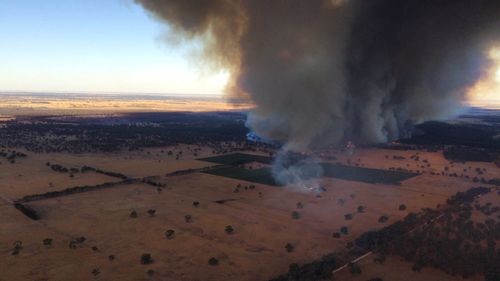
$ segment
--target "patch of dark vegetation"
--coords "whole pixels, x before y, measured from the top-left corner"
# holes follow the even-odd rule
[[[398,255],[409,261],[414,263],[413,270],[418,271],[427,266],[441,269],[450,275],[459,275],[465,278],[476,275],[497,276],[494,270],[500,268],[500,252],[495,246],[500,237],[500,223],[488,218],[484,223],[475,223],[472,219],[472,208],[471,203],[479,196],[492,191],[488,188],[476,187],[464,192],[460,192],[448,199],[445,207],[437,210],[425,209],[417,214],[411,213],[404,219],[380,230],[365,233],[355,241],[356,245],[367,250],[375,251],[385,255]],[[486,280],[497,280],[486,277]],[[481,206],[475,208],[482,210]]]
[[[468,190],[464,192],[459,192],[447,200],[447,204],[452,205],[468,204],[472,202],[476,197],[491,192],[491,188],[483,187],[476,187]]]
[[[268,146],[270,145],[247,142],[246,136],[249,130],[245,127],[246,114],[233,112],[229,114],[224,112],[194,113],[170,112],[156,113],[135,113],[123,115],[96,117],[56,116],[27,116],[4,122],[0,129],[0,147],[22,147],[29,151],[38,152],[61,152],[74,153],[97,152],[109,152],[125,150],[137,150],[150,147],[157,147],[174,146],[180,143],[189,144],[203,144],[212,148],[215,153],[223,154],[248,148],[254,151],[256,146]],[[229,145],[221,147],[220,142],[239,142],[243,145],[235,146]]]
[[[215,203],[220,204],[225,204],[227,202],[235,201],[238,199],[224,199],[220,200],[214,201]]]
[[[416,133],[411,138],[401,140],[402,143],[409,144],[421,145],[425,146],[430,145],[437,145],[442,147],[448,145],[464,146],[483,149],[500,149],[500,140],[495,140],[495,137],[500,131],[498,124],[494,126],[488,124],[466,123],[451,124],[443,122],[431,121],[418,125],[416,128]],[[473,118],[484,118],[480,116],[476,116]]]
[[[171,173],[166,174],[165,176],[168,177],[175,176],[179,176],[191,174],[195,173],[208,171],[214,169],[220,168],[223,167],[227,167],[224,165],[214,165],[216,166],[204,167],[196,169],[189,168],[191,169],[178,170]]]
[[[271,164],[273,160],[271,157],[250,154],[240,153],[235,153],[231,154],[224,155],[211,157],[197,159],[197,160],[216,163],[226,165],[231,165],[235,166],[253,162],[257,162],[267,164]]]
[[[92,167],[88,166],[83,166],[81,170],[82,172],[86,172],[91,171],[101,174],[107,175],[108,176],[117,178],[125,180],[130,178],[125,175],[120,173],[110,171],[106,171]]]
[[[154,186],[160,188],[166,187],[166,183],[156,182],[151,179],[147,178],[143,178],[142,181],[144,183],[148,185]],[[161,189],[157,190],[160,192],[161,192]]]
[[[319,165],[321,165],[323,169],[323,176],[337,178],[347,180],[371,183],[399,184],[400,182],[419,175],[418,173],[402,171],[383,170],[377,169],[339,165],[337,164],[324,163]],[[214,175],[227,177],[242,180],[275,186],[280,186],[281,184],[275,181],[269,168],[255,169],[251,170],[233,166],[224,166],[224,167],[207,170],[202,172]]]
[[[26,158],[27,156],[26,154],[15,150],[11,150],[7,149],[8,150],[3,149],[1,150],[0,151],[0,157],[2,157],[6,159],[9,163],[13,164],[16,162],[16,158]],[[1,126],[0,128],[2,128]]]
[[[349,242],[347,246],[348,251],[344,253],[340,252],[332,253],[319,260],[299,266],[298,264],[290,264],[289,272],[270,281],[315,280],[332,279],[332,272],[343,264],[347,264],[347,268],[354,274],[360,274],[360,268],[349,262],[371,251],[378,253],[374,260],[378,263],[384,263],[386,255],[399,255],[408,261],[414,262],[413,269],[418,270],[425,266],[439,268],[450,274],[469,277],[475,274],[484,274],[486,281],[498,280],[500,264],[500,251],[496,249],[494,241],[500,239],[500,223],[490,219],[483,224],[475,224],[471,222],[471,204],[477,196],[490,192],[490,188],[476,187],[464,192],[459,192],[448,200],[446,206],[441,206],[438,210],[426,209],[419,213],[410,213],[405,218],[377,231],[370,231],[363,234],[353,242]],[[341,231],[333,234],[333,238],[340,238],[341,234],[347,234],[347,227],[342,227]],[[380,280],[380,278],[373,278],[372,280]]]
[[[333,164],[326,163],[322,165],[324,173],[324,176],[329,177],[337,178],[346,180],[357,181],[368,183],[398,184],[402,181],[409,179],[420,174],[416,173],[401,171],[397,171],[376,169],[361,167],[356,167]]]
[[[139,182],[139,180],[135,179],[126,179],[126,180],[115,182],[107,182],[102,184],[91,186],[79,186],[73,187],[58,191],[52,191],[40,194],[27,195],[20,199],[15,202],[19,203],[23,203],[37,201],[46,199],[60,197],[80,193],[93,191],[115,187],[117,186],[131,184]]]
[[[25,204],[17,203],[15,203],[14,206],[16,209],[20,211],[26,216],[33,220],[39,220],[40,218],[37,212],[31,207]]]
[[[262,184],[274,186],[280,186],[274,179],[271,173],[270,169],[265,168],[259,169],[250,170],[242,168],[236,167],[225,167],[221,168],[218,168],[206,171],[204,173],[236,179],[241,180]]]
[[[446,159],[450,161],[463,162],[467,162],[471,161],[478,162],[491,162],[495,159],[484,149],[472,148],[452,146],[443,151],[443,154]]]
[[[276,278],[271,279],[270,281],[285,281],[292,280],[301,281],[318,280],[322,280],[327,279],[332,277],[332,271],[339,266],[338,260],[336,256],[332,254],[323,256],[320,260],[305,264],[301,266],[295,263],[294,264],[290,264],[288,273],[285,274]]]

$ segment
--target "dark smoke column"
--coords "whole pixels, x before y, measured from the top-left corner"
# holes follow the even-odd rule
[[[467,88],[478,80],[489,63],[484,53],[500,40],[500,1],[494,0],[292,0],[136,0],[156,18],[168,23],[181,39],[202,38],[205,43],[204,58],[215,66],[230,69],[231,81],[227,89],[230,94],[247,94],[258,107],[248,115],[248,124],[259,136],[285,142],[288,149],[297,150],[352,140],[359,143],[382,142],[401,137],[409,126],[428,120],[446,118],[458,112]]]

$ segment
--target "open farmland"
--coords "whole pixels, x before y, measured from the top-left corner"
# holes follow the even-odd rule
[[[192,143],[114,151],[77,153],[59,152],[34,152],[21,147],[4,147],[5,155],[0,161],[0,261],[2,265],[0,280],[63,280],[70,275],[76,280],[272,280],[322,280],[348,280],[364,281],[377,277],[391,281],[400,281],[402,276],[408,276],[408,280],[450,281],[463,279],[418,260],[390,248],[379,248],[356,242],[369,233],[377,233],[417,214],[429,216],[452,210],[447,204],[457,192],[465,192],[473,187],[485,187],[490,190],[469,203],[472,209],[470,219],[481,233],[489,233],[479,225],[498,225],[498,187],[487,182],[498,178],[500,170],[493,162],[449,162],[440,150],[434,152],[419,148],[402,150],[389,148],[367,147],[348,152],[341,148],[320,152],[316,155],[324,171],[323,177],[315,179],[322,187],[321,192],[299,192],[292,186],[277,186],[270,174],[269,165],[275,152],[274,148],[236,141],[214,142],[207,145]],[[485,280],[481,273],[475,273],[468,280]],[[450,213],[452,222],[464,210]],[[354,267],[347,262],[363,256]],[[422,227],[418,220],[405,227]],[[373,260],[381,255],[385,251],[383,263]],[[399,243],[400,235],[386,243]],[[14,204],[22,204],[28,211],[16,208]],[[36,213],[38,221],[29,217],[31,211]],[[431,230],[442,227],[439,219]],[[487,238],[479,240],[485,250]]]

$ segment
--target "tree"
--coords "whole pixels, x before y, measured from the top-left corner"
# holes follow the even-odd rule
[[[13,242],[14,249],[13,247],[12,255],[18,255],[20,251],[22,248],[22,241],[18,241],[20,240]]]
[[[405,204],[401,204],[399,207],[399,210],[402,211],[406,210],[407,208]]]
[[[300,213],[296,211],[293,211],[292,214],[292,219],[299,219],[300,217]]]
[[[156,212],[156,210],[154,209],[150,209],[146,212],[148,213],[150,217],[154,217]]]
[[[340,233],[342,233],[343,235],[347,235],[348,233],[348,228],[347,226],[343,226],[342,228],[341,226]]]
[[[219,264],[219,261],[214,257],[213,257],[208,260],[208,264],[212,266],[215,266]]]
[[[289,253],[294,251],[294,246],[292,244],[288,243],[285,245],[285,248],[288,253],[289,251]]]
[[[47,246],[51,246],[53,241],[53,239],[51,238],[47,238],[43,240],[43,245]]]
[[[200,203],[198,201],[194,201],[193,204],[194,207],[198,207]]]
[[[361,269],[358,264],[354,263],[349,263],[349,269],[351,273],[351,274],[355,275],[356,274],[361,274]]]
[[[165,233],[166,238],[170,240],[174,238],[175,236],[175,231],[171,229],[168,229]]]
[[[96,268],[92,270],[92,274],[95,276],[99,275],[100,274],[100,270],[97,268]]]
[[[134,209],[130,214],[129,217],[132,218],[137,218],[137,213]]]
[[[234,233],[234,229],[231,225],[227,225],[225,228],[225,232],[228,234],[232,234]]]
[[[141,264],[146,265],[148,264],[152,264],[153,262],[153,260],[151,254],[145,253],[143,255],[142,253],[140,260]]]
[[[384,215],[382,216],[380,216],[378,220],[379,223],[384,223],[388,221],[388,217]]]
[[[186,222],[189,223],[193,220],[192,219],[191,215],[187,214],[189,215],[185,215],[185,217],[184,217]]]

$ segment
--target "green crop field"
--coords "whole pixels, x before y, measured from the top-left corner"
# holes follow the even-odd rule
[[[235,167],[221,167],[223,168],[218,168],[206,171],[204,173],[220,176],[232,178],[262,184],[270,185],[274,186],[278,186],[279,184],[275,182],[274,178],[272,176],[270,169],[266,168],[251,170]]]
[[[325,177],[339,178],[340,179],[370,183],[398,184],[402,181],[406,180],[420,174],[401,171],[396,171],[376,169],[369,168],[346,166],[334,164],[324,163],[320,165],[323,167],[323,173]]]
[[[197,159],[197,160],[216,163],[220,164],[229,165],[238,165],[253,162],[258,162],[266,164],[270,164],[273,160],[271,157],[241,153],[233,153],[235,154],[230,154],[219,156],[210,157]]]
[[[220,156],[205,158],[199,160],[228,165],[232,165],[232,167],[223,167],[205,171],[205,173],[242,180],[263,184],[277,186],[281,185],[273,179],[270,169],[266,168],[252,170],[236,167],[236,165],[252,162],[271,163],[272,159],[268,157],[239,153]],[[323,163],[319,165],[323,168],[323,177],[337,178],[339,179],[369,183],[398,184],[403,181],[420,174],[401,171],[396,171],[357,167],[347,166],[328,163]]]

